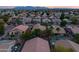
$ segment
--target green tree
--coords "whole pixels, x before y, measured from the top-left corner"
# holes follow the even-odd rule
[[[79,34],[75,34],[75,37],[74,35],[73,41],[79,44]]]
[[[78,17],[74,16],[70,19],[72,20],[72,24],[77,24],[78,22]]]
[[[5,30],[4,27],[4,23],[0,21],[0,35],[3,35],[5,31],[3,30]]]
[[[63,12],[60,17],[61,20],[63,20],[65,16]]]
[[[33,37],[40,36],[42,32],[40,29],[36,29],[32,31],[32,35]]]
[[[20,19],[16,19],[16,21],[15,22],[20,25],[21,23],[22,25],[22,21]]]
[[[68,15],[63,18],[69,19],[71,17]]]
[[[32,38],[31,33],[29,32],[24,32],[26,33],[22,33],[21,38],[22,39],[27,41],[28,40]]]
[[[62,21],[60,25],[62,27],[63,27],[68,23],[66,21]]]
[[[53,32],[52,33],[53,27],[51,26],[48,28],[44,31],[43,30],[43,35],[48,38],[52,36]]]
[[[8,20],[9,20],[10,16],[11,15],[2,15],[4,16],[0,16],[0,19],[3,19],[6,24]]]

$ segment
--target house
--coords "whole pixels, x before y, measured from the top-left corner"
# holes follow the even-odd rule
[[[52,21],[54,25],[60,25],[61,21],[60,19],[54,17],[54,18],[51,19],[51,21]]]
[[[41,21],[41,19],[39,18],[33,18],[33,22],[40,23]]]
[[[66,28],[70,28],[71,30],[74,34],[78,34],[79,32],[79,26],[77,25],[68,25],[70,26],[66,26]]]
[[[22,49],[22,52],[50,52],[49,44],[48,41],[45,40],[41,38],[37,37],[35,38],[34,38],[30,40],[26,41]]]
[[[65,17],[67,15],[69,15],[69,12],[64,12]]]
[[[31,23],[32,19],[31,17],[25,17],[24,20],[25,23]]]
[[[55,17],[53,16],[52,14],[49,18],[51,19]]]
[[[42,21],[42,23],[47,23],[51,22],[51,20],[47,18],[43,18]]]
[[[41,19],[41,17],[42,16],[38,15],[34,17],[37,18]]]
[[[57,12],[53,14],[58,18],[60,18],[61,14],[60,12]]]
[[[14,25],[16,25],[16,21],[18,18],[18,16],[12,16],[14,17],[10,17],[8,21],[8,23],[10,23]]]
[[[75,25],[77,26],[73,25],[72,24],[71,29],[74,34],[79,34],[79,26]]]
[[[65,40],[61,39],[62,40],[57,40],[55,44],[55,46],[64,46],[66,48],[72,48],[72,45],[67,41],[69,40]]]
[[[42,16],[42,18],[47,18],[47,14],[45,12]]]
[[[34,25],[32,30],[37,29],[39,29],[43,31],[46,30],[46,27],[39,24],[36,24]]]
[[[71,48],[73,51],[78,52],[79,52],[79,44],[76,43],[70,40],[65,40],[61,39],[61,40],[56,41],[55,46],[62,46],[66,48]]]
[[[40,15],[37,15],[33,18],[33,22],[40,23],[41,21],[41,16]]]
[[[64,29],[64,28],[61,27],[57,25],[52,25],[53,29],[52,31],[56,34],[65,34],[66,33]]]
[[[29,27],[24,25],[19,25],[17,26],[11,30],[9,34],[13,34],[12,33],[14,34],[19,33],[17,34],[21,34],[26,31]]]

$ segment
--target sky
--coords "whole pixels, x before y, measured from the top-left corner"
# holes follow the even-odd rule
[[[46,6],[44,7],[53,8],[79,8],[79,6]],[[16,7],[14,6],[0,6],[0,9],[8,9],[6,8],[10,9]]]
[[[79,8],[79,6],[47,6],[50,8]]]
[[[6,8],[10,9],[16,7],[14,6],[0,6],[0,9],[8,9]]]

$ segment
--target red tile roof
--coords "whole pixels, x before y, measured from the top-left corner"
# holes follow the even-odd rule
[[[29,27],[24,25],[20,25],[12,29],[13,30],[17,29],[22,31],[26,31],[28,28]]]
[[[45,40],[41,38],[37,37],[35,38],[34,38],[26,42],[22,50],[22,52],[49,52],[50,51],[48,41]]]
[[[72,48],[71,44],[66,40],[58,40],[55,45],[56,46],[63,46],[67,48]]]

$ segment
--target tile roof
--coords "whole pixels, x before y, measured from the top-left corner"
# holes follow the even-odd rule
[[[56,25],[53,25],[53,28],[55,29],[51,30],[55,33],[66,33],[64,29],[64,28],[61,27]],[[59,31],[55,30],[58,28],[59,28]]]
[[[17,29],[22,31],[26,31],[28,28],[29,27],[24,25],[20,25],[12,29],[13,30]]]
[[[22,50],[22,52],[49,52],[50,51],[48,41],[45,40],[41,38],[37,37],[35,38],[34,38],[26,42]]]
[[[35,24],[37,25],[34,25],[33,30],[35,29],[39,29],[43,31],[46,30],[46,27],[39,24]]]
[[[72,45],[66,40],[60,40],[56,41],[55,47],[56,46],[63,46],[67,48],[72,48]]]

